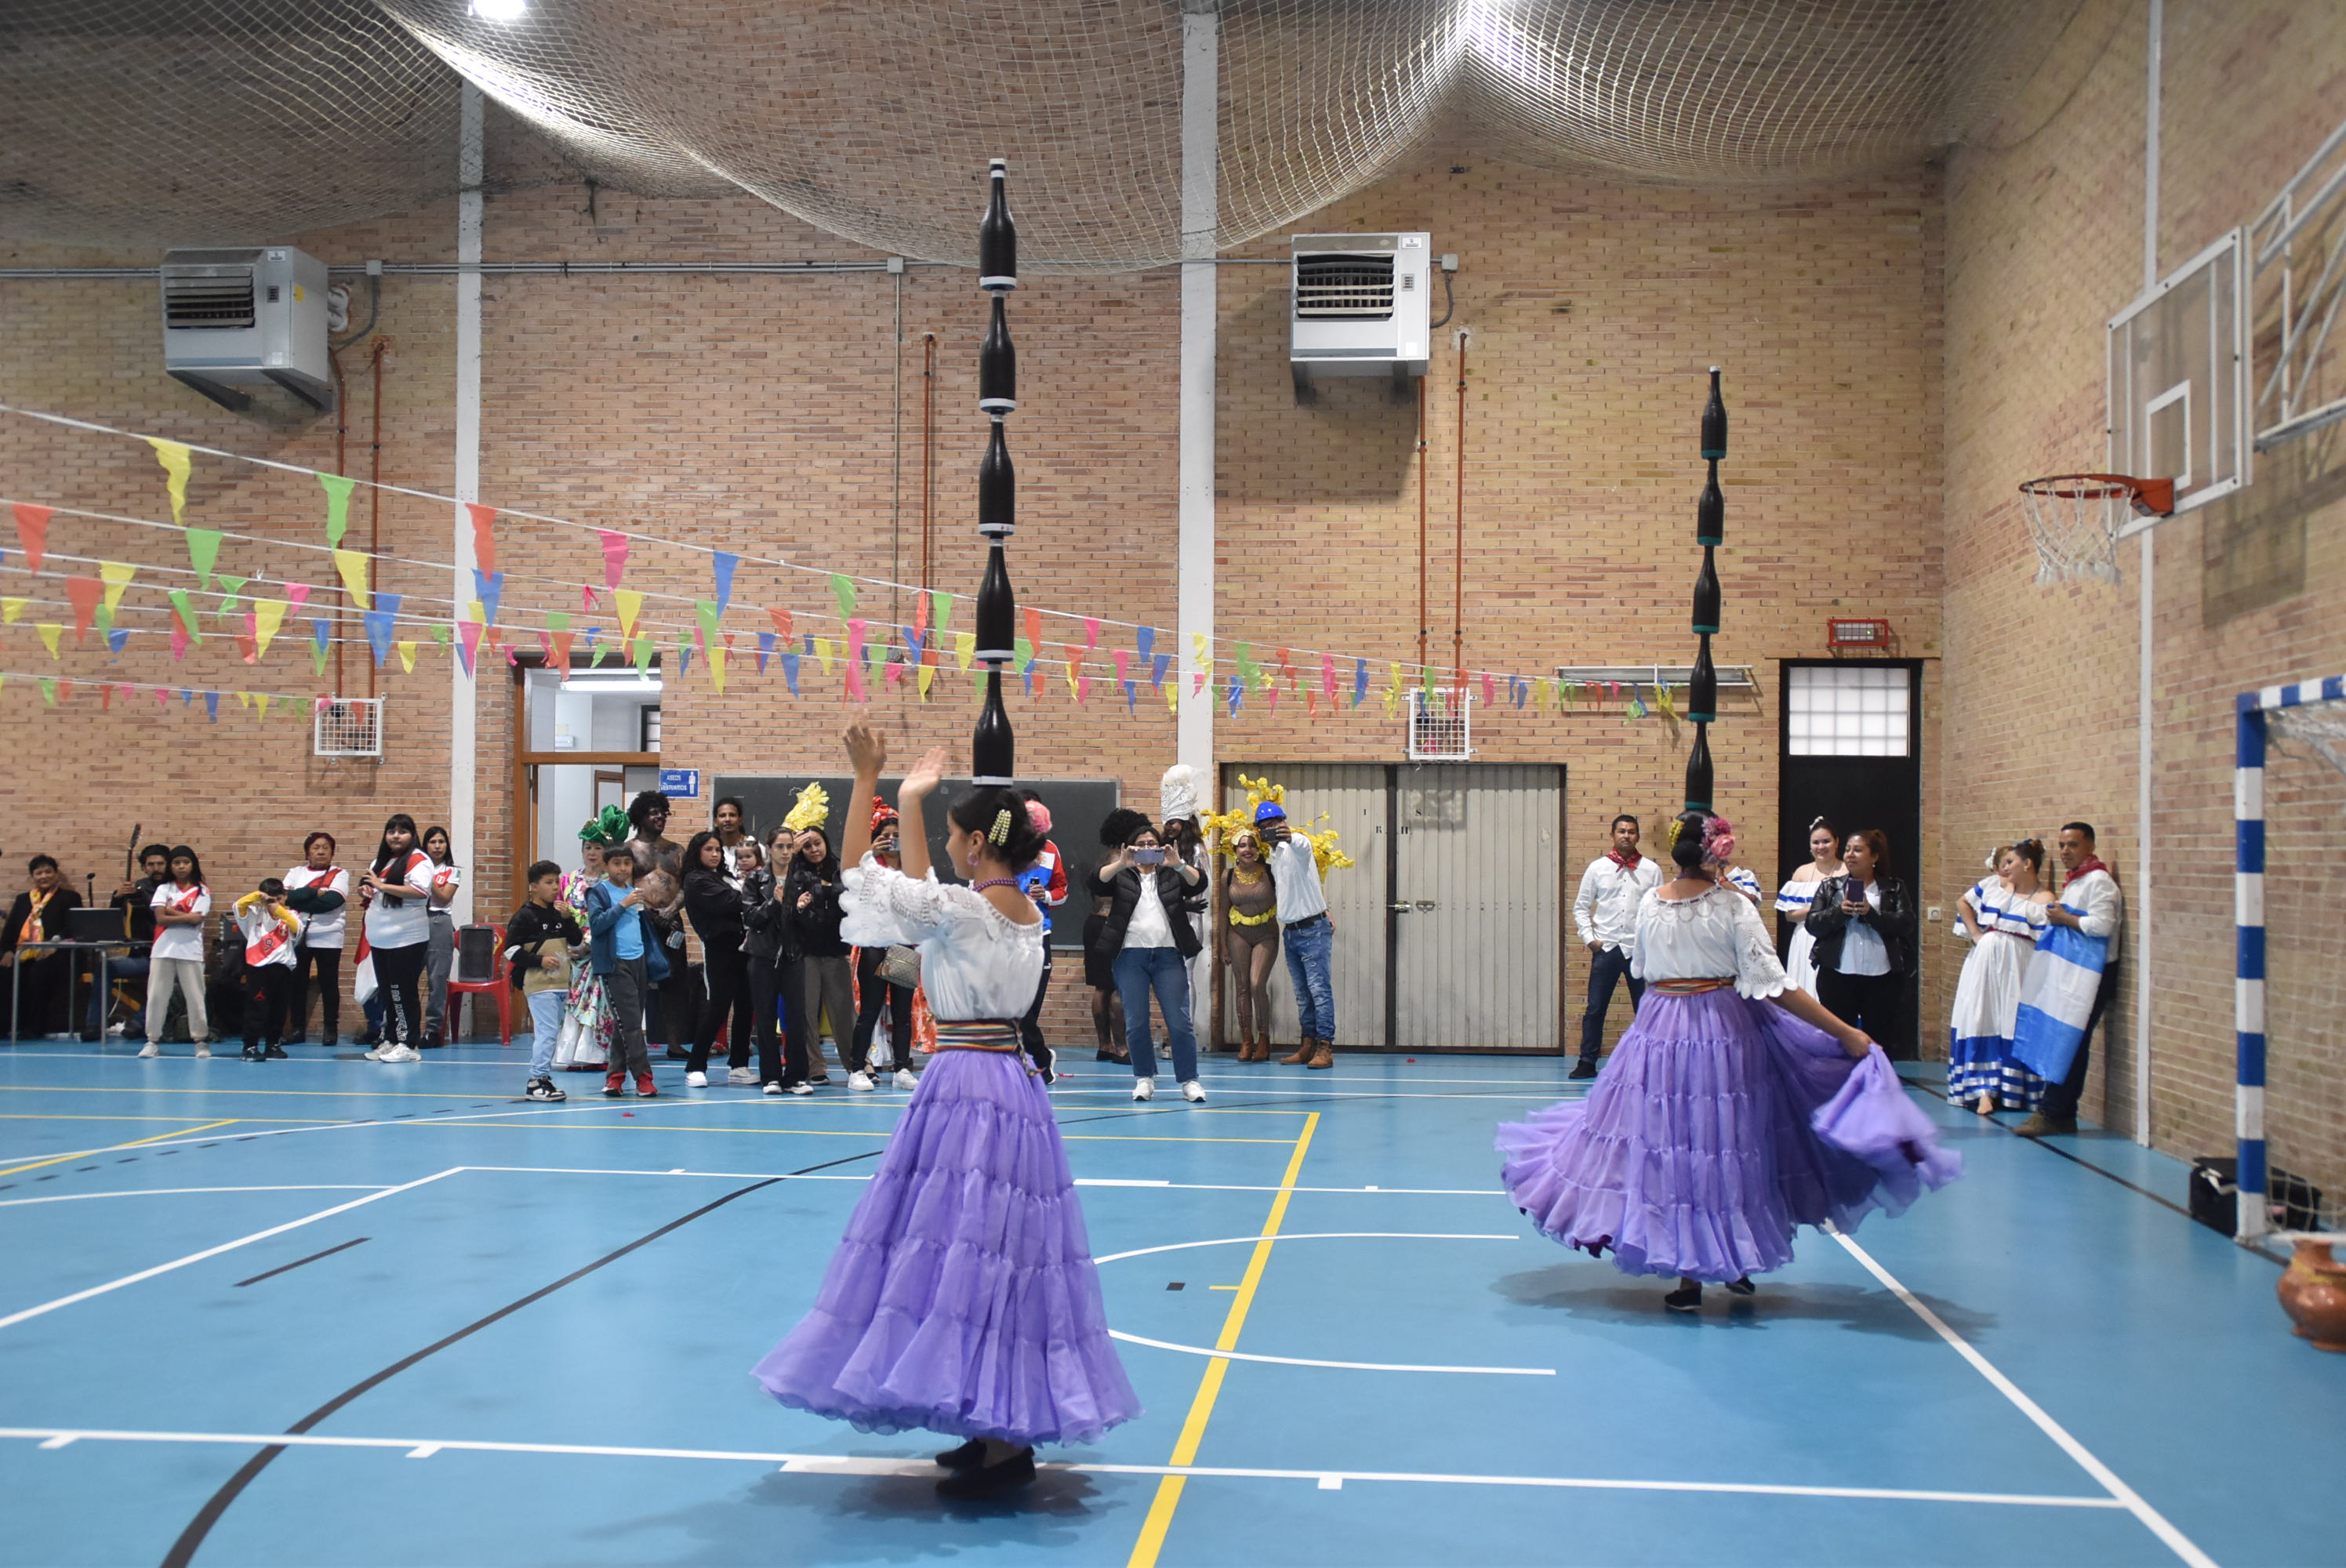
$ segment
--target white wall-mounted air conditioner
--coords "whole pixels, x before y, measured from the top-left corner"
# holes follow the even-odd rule
[[[167,252],[160,268],[161,311],[168,373],[231,411],[244,412],[252,401],[240,388],[274,384],[321,412],[332,407],[332,373],[328,357],[328,276],[324,263],[290,246],[245,249],[180,249]]]
[[[1424,375],[1428,365],[1430,292],[1435,263],[1428,233],[1297,235],[1291,240],[1290,362],[1300,388],[1311,379],[1339,376],[1402,378]]]

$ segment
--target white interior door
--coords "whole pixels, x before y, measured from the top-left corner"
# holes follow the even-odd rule
[[[1560,937],[1565,901],[1561,833],[1562,769],[1551,765],[1446,765],[1400,769],[1395,807],[1393,954],[1396,1047],[1555,1052],[1562,1044]]]

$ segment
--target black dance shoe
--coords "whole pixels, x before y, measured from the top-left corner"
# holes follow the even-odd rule
[[[1037,1475],[1032,1448],[1022,1450],[997,1464],[963,1470],[938,1481],[936,1489],[939,1495],[948,1500],[974,1500],[992,1497],[1032,1483]]]
[[[1756,1285],[1747,1275],[1726,1285],[1725,1288],[1731,1294],[1743,1297],[1750,1297],[1756,1294]]]
[[[1578,1061],[1567,1075],[1568,1079],[1574,1081],[1592,1079],[1598,1075],[1598,1068],[1596,1063],[1585,1059]]]
[[[983,1439],[973,1438],[957,1447],[936,1455],[933,1460],[940,1467],[955,1471],[962,1471],[979,1467],[982,1463],[984,1446]]]
[[[1699,1283],[1690,1283],[1665,1295],[1664,1305],[1668,1309],[1679,1312],[1692,1312],[1699,1310],[1703,1292]]]

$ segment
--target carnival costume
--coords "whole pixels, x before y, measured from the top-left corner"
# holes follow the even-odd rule
[[[602,978],[594,972],[591,963],[574,963],[554,1058],[556,1070],[589,1071],[606,1068],[617,1024]],[[578,830],[581,844],[592,842],[608,848],[627,842],[633,829],[623,809],[609,805]],[[556,904],[571,915],[583,932],[587,927],[586,889],[598,881],[583,871],[563,874]]]

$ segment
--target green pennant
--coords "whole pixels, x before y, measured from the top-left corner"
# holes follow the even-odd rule
[[[834,573],[830,575],[830,582],[838,605],[840,616],[843,620],[852,616],[857,603],[857,592],[854,584],[844,575]]]
[[[636,638],[632,649],[635,667],[639,675],[648,675],[655,650],[655,645],[649,635],[646,634]]]
[[[345,476],[320,473],[317,477],[327,496],[326,535],[330,546],[339,547],[347,529],[347,515],[350,498],[355,480]]]
[[[560,632],[568,630],[572,624],[572,616],[570,612],[548,611],[543,613],[544,625],[549,632]]]
[[[444,623],[434,623],[433,633],[434,643],[444,647],[451,642],[453,634],[450,627]]]
[[[932,618],[934,629],[941,633],[949,628],[954,606],[954,596],[948,590],[935,589],[931,591]]]
[[[56,703],[57,681],[53,677],[41,677],[39,684],[44,700],[49,706],[54,707]]]
[[[172,588],[168,595],[191,642],[199,646],[201,642],[201,635],[197,624],[196,613],[190,602],[189,590]]]
[[[313,675],[322,676],[330,655],[329,647],[317,645],[313,638],[311,649],[313,664]]]
[[[611,656],[613,650],[610,645],[598,641],[593,649],[590,663],[590,668],[598,668],[605,660]]]
[[[185,530],[185,538],[191,562],[199,578],[199,591],[209,591],[212,573],[224,535],[221,531],[191,527]]]
[[[216,575],[213,580],[222,591],[222,598],[216,613],[224,616],[231,615],[243,590],[250,580],[248,576],[221,574]]]
[[[719,622],[721,613],[719,606],[714,600],[702,599],[694,601],[704,647],[714,648],[719,646]],[[679,647],[685,646],[679,638]]]

